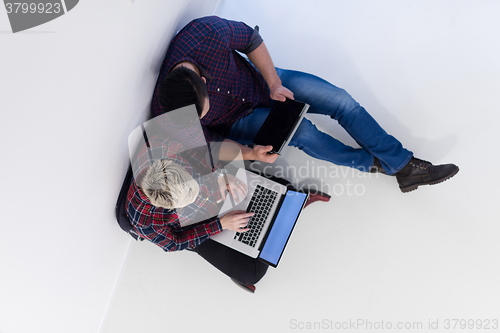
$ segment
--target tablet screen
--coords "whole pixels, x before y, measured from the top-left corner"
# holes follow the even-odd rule
[[[283,145],[292,133],[297,123],[301,118],[302,111],[305,105],[304,103],[288,99],[284,102],[277,102],[270,112],[267,118],[255,138],[254,143],[258,145],[272,145],[274,151],[280,151]]]

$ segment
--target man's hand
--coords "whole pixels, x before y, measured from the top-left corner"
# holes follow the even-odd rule
[[[219,155],[219,160],[234,160],[234,157],[228,158],[228,155],[236,155],[239,157],[235,159],[243,158],[243,160],[257,160],[268,163],[274,163],[279,156],[278,154],[272,154],[268,153],[274,148],[271,145],[265,146],[256,145],[252,148],[242,145],[229,139],[225,139],[224,142],[230,144],[228,147],[235,147],[240,149],[237,151],[242,153],[235,154],[234,152],[231,154],[227,154],[226,149],[221,149],[221,153]]]
[[[221,225],[223,229],[227,229],[232,230],[238,232],[245,232],[251,229],[246,227],[249,220],[255,213],[247,213],[241,209],[236,211],[232,211],[226,214],[220,218]]]
[[[286,98],[294,100],[294,96],[293,92],[288,89],[280,84],[276,84],[275,86],[271,87],[270,88],[270,95],[271,99],[283,102],[287,99]]]
[[[254,157],[251,159],[256,160],[257,160],[268,163],[274,163],[279,156],[278,154],[272,154],[270,153],[273,149],[274,148],[270,145],[267,146],[255,145],[252,151]]]

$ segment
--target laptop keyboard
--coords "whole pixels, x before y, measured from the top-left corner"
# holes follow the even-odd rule
[[[254,192],[247,209],[247,212],[252,212],[256,213],[250,218],[247,227],[251,229],[243,233],[236,232],[234,238],[250,246],[255,247],[257,241],[274,202],[277,196],[277,192],[264,187],[260,185],[257,185]]]

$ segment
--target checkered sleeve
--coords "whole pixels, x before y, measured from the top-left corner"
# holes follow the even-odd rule
[[[212,177],[199,179],[200,194],[197,198],[193,209],[195,213],[204,214],[200,216],[210,217],[198,223],[186,226],[181,226],[179,212],[152,205],[147,197],[136,182],[132,181],[127,195],[126,210],[127,215],[137,234],[159,246],[165,251],[177,251],[196,247],[211,236],[223,230],[217,215],[218,210],[216,202],[221,199],[219,189],[208,182],[213,182]],[[205,156],[206,149],[193,149],[182,152],[182,147],[179,143],[152,136],[149,140],[150,147],[142,149],[137,156],[137,171],[134,175],[137,179],[144,173],[152,162],[149,158],[151,156],[155,159],[166,158],[181,166],[194,177],[200,173],[204,174],[212,169]],[[185,218],[191,216],[184,211],[181,217]]]
[[[163,250],[169,252],[183,250],[189,248],[194,248],[206,240],[212,235],[219,233],[222,229],[219,219],[215,218],[193,225],[185,227],[181,227],[177,220],[177,214],[162,212],[166,209],[155,209],[155,211],[150,213],[150,221],[149,225],[141,230],[143,235],[154,243],[163,248]]]
[[[219,219],[215,217],[190,226],[182,227],[180,225],[176,211],[153,206],[133,181],[127,196],[126,208],[127,215],[137,234],[157,245],[167,252],[183,250],[189,248],[194,248],[210,237],[222,231],[222,227]]]

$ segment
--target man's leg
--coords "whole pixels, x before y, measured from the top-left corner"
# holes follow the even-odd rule
[[[354,148],[344,144],[336,139],[318,130],[312,122],[304,118],[301,123],[295,135],[292,139],[289,145],[294,146],[302,150],[307,154],[313,157],[331,162],[337,165],[347,166],[356,168],[362,171],[367,171],[373,164],[373,156],[365,150],[361,148]],[[233,124],[229,133],[228,138],[244,145],[252,144],[252,141],[270,112],[270,108],[258,108],[251,114],[239,120]]]
[[[336,120],[353,138],[363,149],[365,153],[358,153],[369,157],[356,161],[348,161],[349,155],[345,155],[343,163],[335,163],[355,167],[368,171],[373,164],[373,156],[378,158],[382,166],[388,174],[394,174],[406,165],[410,160],[413,154],[402,146],[400,142],[388,133],[345,91],[316,76],[298,71],[283,70],[278,68],[277,71],[282,81],[282,85],[293,91],[295,99],[311,104],[308,113],[315,113],[327,115]],[[310,155],[322,155],[324,160],[331,160],[338,153],[339,145],[330,145],[329,136],[323,133],[313,135],[319,137],[320,141],[313,145],[315,138],[311,137],[316,130],[310,123],[304,126],[303,131],[300,127],[292,141],[293,145],[306,150],[307,145],[311,151]],[[351,165],[353,162],[361,166]],[[323,143],[328,143],[326,148]]]
[[[293,91],[296,99],[301,100],[311,105],[308,112],[328,115],[332,118],[337,120],[342,127],[356,140],[361,147],[376,158],[371,165],[377,168],[381,166],[387,174],[392,174],[396,176],[401,192],[408,192],[416,189],[420,186],[437,184],[454,176],[460,170],[455,164],[433,165],[429,162],[414,158],[412,153],[403,147],[399,141],[385,132],[373,118],[345,91],[316,76],[300,72],[277,69],[284,86]],[[310,134],[303,135],[299,134],[293,137],[298,143]],[[309,144],[306,140],[303,144]]]
[[[313,157],[331,162],[338,165],[349,166],[364,171],[370,171],[382,167],[385,173],[396,176],[399,185],[402,192],[412,191],[421,185],[430,185],[439,183],[452,177],[459,171],[458,167],[453,164],[448,164],[435,166],[428,162],[413,158],[412,152],[404,148],[400,142],[386,132],[381,127],[348,93],[320,78],[310,74],[294,71],[284,70],[276,68],[284,86],[294,92],[295,99],[308,103],[311,107],[308,112],[327,115],[336,120],[358,143],[363,148],[357,149],[348,146],[320,131],[308,119],[304,118],[289,145],[297,147]],[[270,109],[256,109],[254,113],[241,119],[234,123],[228,137],[242,144],[250,144],[268,115]]]

